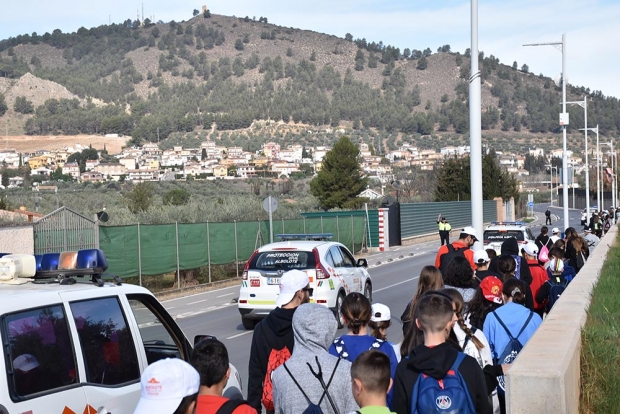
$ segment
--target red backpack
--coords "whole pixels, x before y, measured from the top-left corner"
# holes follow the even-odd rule
[[[272,349],[269,355],[267,365],[267,369],[263,384],[262,403],[265,407],[267,411],[273,411],[274,409],[273,395],[272,372],[289,359],[291,355],[289,350],[286,346],[279,350]]]

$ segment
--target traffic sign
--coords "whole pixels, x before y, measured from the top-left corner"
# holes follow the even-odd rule
[[[528,202],[528,207],[533,207],[534,205],[534,203],[532,202]]]

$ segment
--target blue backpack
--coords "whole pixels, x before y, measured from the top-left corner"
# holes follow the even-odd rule
[[[519,353],[523,348],[522,344],[518,339],[524,330],[528,325],[534,314],[531,310],[529,316],[516,337],[513,337],[509,330],[494,310],[493,314],[499,323],[504,329],[510,339],[500,356],[494,361],[494,365],[511,364],[516,358]],[[498,377],[498,392],[501,396],[505,394],[505,380],[503,375]]]
[[[349,354],[346,345],[343,340],[341,336],[333,340],[334,346],[339,358],[341,358],[353,362],[353,360],[349,358]],[[385,341],[377,338],[376,337],[368,350],[379,350]]]
[[[459,352],[457,357],[450,369],[446,374],[443,379],[438,380],[423,373],[420,373],[412,391],[410,414],[450,413],[451,414],[475,414],[476,412],[468,387],[459,371],[459,367],[466,356],[463,352]]]
[[[555,303],[559,298],[566,288],[569,282],[568,280],[560,277],[551,276],[548,280],[550,287],[548,300],[547,307],[547,312],[551,310],[551,309]]]

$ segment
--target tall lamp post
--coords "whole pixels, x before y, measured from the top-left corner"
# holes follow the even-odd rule
[[[586,214],[589,218],[590,212],[590,196],[589,175],[588,152],[588,141],[587,106],[587,94],[584,98],[583,102],[580,101],[566,102],[568,104],[573,104],[578,105],[584,108],[584,121],[585,125],[584,129],[585,151],[585,169],[586,173],[585,178],[586,205]],[[573,189],[573,197],[574,195],[574,187]]]
[[[553,205],[553,169],[556,169],[556,175],[559,175],[557,169],[559,167],[557,167],[550,164],[544,166],[550,168],[550,203],[552,207]]]
[[[525,46],[541,46],[546,45],[561,46],[562,60],[562,111],[560,114],[560,125],[562,126],[563,138],[563,154],[562,158],[563,180],[564,184],[568,182],[567,141],[566,128],[569,123],[569,117],[566,111],[566,61],[566,35],[563,33],[561,42],[536,43],[522,45]],[[563,192],[563,212],[564,226],[565,228],[569,226],[568,194],[564,185]]]
[[[615,177],[616,173],[615,169],[615,165],[614,160],[616,155],[614,151],[613,140],[612,141],[603,143],[606,145],[609,145],[610,147],[611,164],[613,173],[614,173],[614,178],[611,182],[612,190],[612,204],[615,209],[616,205],[616,198]]]
[[[470,51],[471,55],[471,75],[469,79],[469,110],[470,132],[470,155],[471,205],[472,225],[481,236],[483,232],[483,202],[482,179],[482,154],[481,131],[481,75],[478,64],[478,0],[471,0],[470,20],[471,22],[471,47]],[[482,244],[478,241],[477,248],[482,248]]]

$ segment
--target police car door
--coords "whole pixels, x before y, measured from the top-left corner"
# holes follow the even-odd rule
[[[350,266],[347,260],[343,255],[338,245],[330,247],[329,252],[332,258],[335,270],[336,277],[340,279],[344,287],[347,294],[351,292],[356,290],[353,283],[354,273],[355,268]]]
[[[132,414],[140,397],[140,364],[136,347],[136,341],[128,319],[133,316],[124,311],[121,296],[110,293],[111,288],[101,288],[95,293],[91,293],[87,299],[82,299],[77,292],[64,293],[63,297],[68,303],[75,329],[74,341],[82,374],[81,379],[88,404],[98,412],[118,414]]]
[[[48,413],[53,414],[93,412],[88,410],[86,397],[80,382],[79,363],[76,359],[75,345],[71,337],[70,320],[62,303],[41,304],[39,300],[36,307],[21,310],[1,316],[2,341],[4,348],[0,361],[5,369],[7,383],[0,379],[0,384],[7,384],[0,389],[0,414],[17,413]]]

